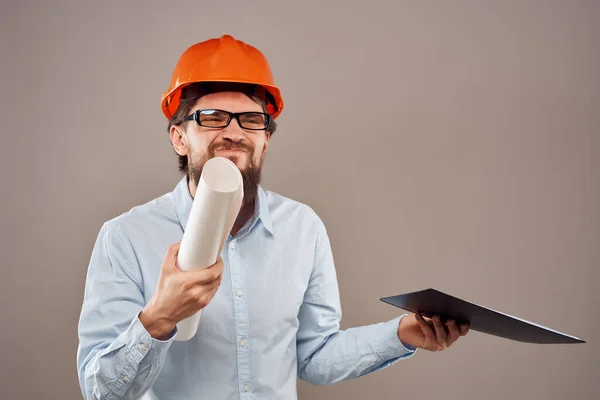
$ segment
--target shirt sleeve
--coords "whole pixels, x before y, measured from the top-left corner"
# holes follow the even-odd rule
[[[83,303],[78,326],[79,342],[77,357],[78,377],[84,399],[128,399],[138,398],[149,389],[156,379],[165,356],[176,332],[176,327],[167,341],[163,341],[152,338],[141,323],[138,316],[144,306],[141,272],[130,243],[118,225],[106,223],[101,228],[94,247],[87,273]]]
[[[297,335],[298,369],[300,378],[314,385],[324,385],[359,377],[387,367],[403,359],[411,357],[417,350],[411,346],[404,346],[397,336],[398,323],[406,314],[386,322],[340,330],[341,310],[338,285],[330,242],[323,223],[319,221],[314,267],[299,315],[300,325]]]

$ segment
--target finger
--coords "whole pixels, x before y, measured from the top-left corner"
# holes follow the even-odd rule
[[[177,255],[180,248],[181,242],[177,242],[177,243],[172,244],[168,247],[167,252],[167,256],[166,258],[172,259]]]
[[[200,285],[209,283],[219,279],[223,271],[222,264],[216,264],[216,265],[206,268],[198,270],[188,272],[190,275],[190,279],[195,283]]]
[[[446,341],[446,343],[448,347],[452,345],[460,336],[460,334],[458,326],[455,321],[451,319],[447,321],[446,325],[448,328],[448,333],[449,331]]]
[[[198,289],[193,293],[193,297],[191,297],[195,300],[195,304],[196,308],[201,309],[205,308],[209,303],[211,298],[210,292],[208,292],[202,289]]]
[[[424,347],[428,347],[431,343],[435,343],[436,341],[434,332],[430,325],[425,320],[420,313],[418,313],[414,316],[416,316],[416,320],[419,326],[425,337],[425,342]]]
[[[446,347],[446,339],[447,335],[444,327],[440,320],[440,317],[436,315],[436,316],[433,317],[433,323],[435,331],[435,336],[437,341],[440,346],[445,347]]]
[[[221,285],[222,279],[222,273],[218,278],[204,285],[207,287],[211,290],[216,289]]]
[[[179,242],[168,246],[166,254],[164,258],[163,266],[177,267],[177,257],[180,247],[181,242]]]
[[[216,263],[208,267],[209,269],[213,269],[217,271],[218,271],[220,277],[222,275],[224,268],[224,264],[222,259],[220,258],[219,258]]]
[[[209,266],[209,268],[214,267],[218,265],[224,266],[223,265],[223,261],[221,257],[218,258],[218,259],[213,265]]]
[[[191,293],[193,298],[196,300],[196,304],[202,308],[206,307],[212,300],[216,294],[220,286],[217,280],[206,284],[196,286]]]
[[[208,300],[213,298],[217,292],[220,286],[220,285],[214,283],[215,281],[212,282],[201,286],[198,286],[199,290],[200,293]]]
[[[469,329],[469,324],[464,323],[466,324],[460,324],[460,334],[461,336],[465,336],[468,333]]]
[[[218,290],[219,289],[221,284],[221,280],[217,279],[209,284],[210,286],[210,292],[214,297],[214,295]]]

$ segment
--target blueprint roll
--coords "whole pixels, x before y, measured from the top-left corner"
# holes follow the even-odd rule
[[[243,198],[243,178],[238,168],[231,160],[221,157],[215,157],[206,162],[203,168],[179,250],[177,260],[179,268],[185,271],[197,270],[208,267],[216,263],[240,210]],[[177,323],[177,333],[174,339],[178,341],[185,341],[190,339],[196,334],[202,315],[202,309],[195,314]]]

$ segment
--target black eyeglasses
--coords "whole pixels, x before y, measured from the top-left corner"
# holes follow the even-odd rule
[[[269,126],[272,117],[268,114],[259,112],[246,112],[234,113],[222,110],[214,109],[205,109],[203,110],[198,110],[186,117],[183,121],[191,120],[195,120],[198,125],[211,128],[224,128],[228,126],[233,118],[235,118],[241,128],[251,130],[266,130]]]

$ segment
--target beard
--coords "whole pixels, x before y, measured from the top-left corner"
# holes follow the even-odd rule
[[[188,155],[189,177],[197,185],[201,177],[203,166],[209,159],[214,158],[216,150],[241,150],[245,152],[248,160],[246,167],[240,170],[243,180],[243,185],[244,193],[242,205],[249,205],[254,203],[258,195],[258,187],[261,181],[264,156],[262,156],[258,164],[254,161],[255,149],[249,145],[244,143],[216,143],[214,142],[209,145],[207,153],[199,160],[192,156],[193,150]],[[232,160],[235,164],[235,159],[239,156],[234,156]]]

